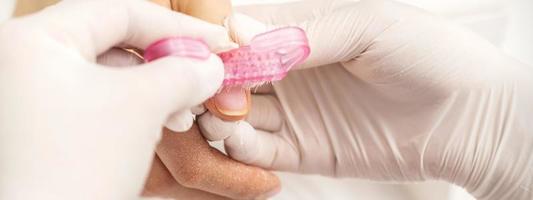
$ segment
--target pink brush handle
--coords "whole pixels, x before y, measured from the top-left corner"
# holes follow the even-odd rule
[[[144,54],[144,58],[146,62],[150,62],[159,58],[168,56],[172,56],[183,57],[201,60],[207,60],[211,54],[211,53],[207,45],[204,41],[200,39],[196,39],[188,37],[172,37],[170,38],[165,38],[157,41],[147,47]]]

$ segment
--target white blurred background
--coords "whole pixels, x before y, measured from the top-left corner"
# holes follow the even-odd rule
[[[533,66],[533,0],[400,0],[400,1],[420,7],[453,20],[472,30],[504,50],[510,55],[523,62]],[[468,200],[473,199],[462,189],[438,182],[402,185],[384,184],[352,179],[334,179],[317,176],[307,176],[283,173],[278,173],[281,177],[283,186],[282,192],[273,199],[277,200],[302,199],[310,200],[317,199],[337,199],[388,200],[420,200],[424,199],[443,200]],[[11,12],[15,5],[16,0],[0,0],[0,22],[11,16]],[[295,0],[232,0],[235,5],[266,3],[281,3]]]

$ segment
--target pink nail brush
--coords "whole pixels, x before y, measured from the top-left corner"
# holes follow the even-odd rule
[[[225,74],[223,86],[239,86],[247,88],[255,87],[263,84],[280,80],[284,78],[292,67],[303,62],[310,55],[310,50],[305,32],[301,29],[296,27],[286,27],[277,29],[255,36],[251,41],[249,45],[244,46],[225,52],[219,53],[218,56],[222,59],[225,69]],[[173,37],[163,39],[156,42],[149,46],[145,51],[144,57],[147,62],[166,56],[174,56],[191,58],[201,60],[208,59],[211,53],[207,45],[203,40],[187,37]]]

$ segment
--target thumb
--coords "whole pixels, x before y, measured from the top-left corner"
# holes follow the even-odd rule
[[[121,89],[130,96],[143,104],[151,107],[160,109],[167,114],[171,114],[175,111],[183,111],[201,103],[214,94],[222,84],[224,73],[223,63],[218,56],[212,54],[206,60],[202,60],[179,57],[163,57],[148,63],[136,66],[121,68],[111,68],[101,67],[107,70],[113,70],[112,73],[116,72],[112,79],[122,80]]]
[[[233,13],[225,22],[224,27],[228,28],[230,36],[235,42],[241,46],[246,45],[250,43],[254,36],[268,31],[274,29],[273,25],[269,26],[264,23],[246,15],[239,13]]]
[[[300,69],[325,65],[340,62],[346,62],[355,59],[372,46],[376,38],[396,22],[400,20],[397,16],[403,16],[395,12],[388,13],[387,8],[392,7],[381,1],[349,1],[335,0],[333,1],[317,1],[313,3],[301,4],[303,3],[293,3],[285,5],[272,5],[248,7],[242,7],[237,9],[250,15],[245,21],[242,16],[236,15],[232,19],[230,28],[233,35],[238,35],[240,40],[246,41],[254,28],[248,28],[259,26],[253,24],[264,23],[263,27],[270,29],[274,27],[291,26],[297,26],[305,30],[310,43],[311,53],[307,60],[302,64],[296,67]]]

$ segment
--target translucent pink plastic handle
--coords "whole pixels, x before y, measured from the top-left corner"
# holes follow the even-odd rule
[[[305,32],[301,29],[296,27],[286,27],[260,34],[254,37],[249,45],[218,54],[222,60],[225,66],[225,76],[223,86],[235,86],[252,87],[266,83],[280,80],[285,77],[290,69],[294,66],[304,61],[310,55],[310,50]],[[210,54],[208,47],[202,40],[185,37],[175,37],[160,40],[149,46],[145,51],[144,57],[147,62],[166,56],[176,56],[204,60],[208,58]]]
[[[171,56],[184,57],[201,60],[207,60],[211,54],[211,53],[207,45],[203,40],[187,37],[173,37],[161,39],[155,42],[145,49],[144,58],[146,62],[149,62],[165,56]]]

